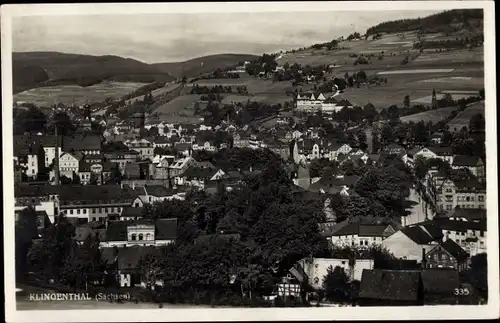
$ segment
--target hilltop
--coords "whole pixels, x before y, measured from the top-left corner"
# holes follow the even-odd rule
[[[211,55],[197,58],[182,62],[168,63],[159,63],[153,65],[163,72],[174,76],[180,78],[184,76],[189,77],[193,77],[213,71],[218,68],[224,69],[225,68],[234,66],[239,64],[240,62],[254,60],[259,56],[246,54],[218,54],[216,55]]]
[[[158,81],[164,82],[176,79],[167,73],[160,71],[154,66],[133,59],[129,59],[111,55],[99,56],[60,53],[58,52],[15,52],[13,55],[13,78],[14,92],[16,93],[26,89],[42,86],[69,84],[74,84],[82,86],[88,86],[105,81],[135,82],[148,83]]]
[[[242,61],[254,59],[256,55],[234,54],[227,54],[213,55],[197,58],[183,62],[148,64],[137,60],[110,55],[99,56],[63,53],[57,52],[13,52],[13,81],[14,93],[37,87],[55,85],[75,84],[82,86],[90,86],[105,81],[150,83],[155,82],[168,82],[184,76],[191,77],[210,72],[216,69],[234,66]]]
[[[483,27],[483,11],[480,9],[459,9],[455,10],[451,10],[432,15],[422,18],[410,19],[406,19],[384,22],[370,28],[366,31],[366,35],[371,35],[379,33],[392,33],[412,31],[419,31],[423,33],[454,33],[454,34],[466,31],[467,32],[482,33]]]

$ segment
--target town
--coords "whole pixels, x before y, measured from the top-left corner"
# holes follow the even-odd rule
[[[294,51],[265,54],[193,76],[183,76],[167,82],[153,82],[119,98],[95,102],[37,104],[15,101],[13,146],[16,235],[16,285],[20,291],[39,290],[57,293],[130,293],[130,302],[143,303],[225,306],[373,306],[467,304],[485,304],[488,299],[487,266],[485,104],[484,85],[477,90],[454,93],[437,81],[428,89],[428,101],[412,101],[409,91],[399,90],[384,104],[374,94],[398,82],[397,73],[373,73],[371,65],[397,60],[397,70],[427,55],[446,55],[436,51],[472,51],[482,47],[482,39],[473,37],[457,41],[420,41],[414,45],[415,57],[407,53],[349,54],[349,70],[338,72],[345,61],[309,65],[285,61]],[[392,37],[383,24],[362,35],[357,33],[303,50],[345,50],[342,46]],[[195,96],[189,118],[181,113],[167,115],[157,106]],[[258,100],[257,84],[266,84],[280,100]],[[237,80],[248,80],[248,85],[235,85]]]

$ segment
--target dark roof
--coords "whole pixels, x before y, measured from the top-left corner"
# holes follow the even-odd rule
[[[379,236],[381,237],[383,233],[387,227],[387,225],[366,224],[356,223],[348,223],[347,225],[341,226],[335,231],[333,232],[332,236],[356,235],[368,237]]]
[[[453,182],[459,191],[468,191],[485,190],[486,188],[484,184],[479,182],[478,180],[474,178],[469,178],[471,179],[461,180],[454,180]]]
[[[467,259],[469,255],[468,254],[464,249],[460,247],[457,243],[450,239],[448,239],[442,243],[441,244],[442,248],[452,255],[455,259],[459,261],[463,261]]]
[[[207,179],[212,177],[219,171],[215,168],[203,168],[195,166],[190,166],[192,167],[188,167],[184,173],[180,175],[181,177],[192,178],[203,179]]]
[[[24,184],[18,184],[14,186],[14,197],[39,197],[51,195],[57,195],[68,186],[44,185],[31,185],[22,183]]]
[[[450,231],[467,232],[467,230],[486,231],[487,227],[486,219],[477,221],[467,221],[453,220],[446,218],[436,218],[431,221],[433,225],[439,227],[440,230]]]
[[[480,157],[476,156],[456,155],[455,157],[454,155],[452,166],[464,166],[469,167],[478,166],[478,164],[483,161],[481,161]]]
[[[445,217],[452,218],[464,218],[470,221],[482,220],[486,220],[486,209],[472,208],[455,208],[453,212],[446,214]]]
[[[418,300],[420,284],[420,273],[417,271],[395,270],[382,270],[378,269],[372,270],[368,270],[364,269],[362,273],[361,285],[360,286],[359,297],[362,298],[386,300],[391,300],[414,301]]]
[[[124,207],[120,216],[123,217],[142,217],[145,207],[135,207],[129,206],[131,207]]]
[[[59,201],[96,201],[115,200],[132,199],[136,197],[138,193],[127,187],[122,188],[117,185],[67,185],[59,192]]]
[[[155,197],[164,197],[172,195],[176,193],[171,189],[166,188],[165,186],[159,185],[145,185],[144,187],[147,193],[147,195],[151,195]]]
[[[445,293],[451,296],[454,291],[460,284],[459,278],[458,271],[450,269],[424,269],[421,273],[422,280],[423,286],[425,293]]]
[[[420,245],[428,244],[439,239],[440,238],[432,235],[433,234],[437,234],[437,233],[433,227],[431,234],[425,231],[421,225],[417,225],[415,226],[411,226],[401,229],[402,233],[403,233],[416,243]],[[438,232],[441,234],[441,238],[442,236],[442,232]]]
[[[77,135],[73,136],[64,136],[63,141],[64,150],[69,151],[73,150],[77,151],[82,150],[100,150],[102,145],[101,144],[101,140],[100,136],[96,135]]]

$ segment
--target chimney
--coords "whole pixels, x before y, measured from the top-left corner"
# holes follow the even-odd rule
[[[121,183],[120,186],[123,191],[123,183]]]
[[[422,269],[426,269],[427,262],[426,259],[426,253],[425,248],[422,248]]]
[[[132,189],[135,190],[135,180],[132,184]]]

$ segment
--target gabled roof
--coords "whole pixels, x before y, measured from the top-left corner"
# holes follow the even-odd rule
[[[430,230],[433,232],[429,232],[425,230],[424,230],[423,226],[419,225],[414,225],[416,226],[411,226],[402,228],[401,231],[405,235],[416,243],[420,245],[425,245],[435,241],[439,239],[440,237],[434,235],[437,235],[437,231],[436,233],[435,230]],[[442,236],[442,232],[440,232],[441,238]]]
[[[332,236],[337,236],[356,235],[366,237],[383,237],[383,232],[387,229],[388,225],[365,224],[357,223],[349,223],[344,226],[338,228],[340,229],[333,232]]]
[[[203,168],[196,166],[190,166],[182,175],[181,173],[180,177],[185,177],[189,179],[191,178],[204,179],[209,179],[213,177],[219,170],[220,169],[214,168]]]
[[[478,166],[479,163],[482,163],[480,157],[476,156],[456,155],[453,159],[453,161],[452,166],[456,166],[461,167],[461,166],[466,167],[471,167]]]
[[[165,197],[170,196],[174,194],[173,190],[169,189],[164,186],[160,185],[145,185],[144,187],[147,194],[156,197]]]
[[[176,239],[177,235],[177,217],[172,219],[159,219],[155,221],[151,219],[142,219],[130,221],[109,221],[108,226],[106,232],[106,241],[127,241],[127,227],[132,226],[139,224],[154,224],[155,228],[155,240],[169,240]]]
[[[455,208],[454,211],[444,216],[446,217],[459,219],[464,218],[468,220],[466,221],[486,220],[486,209],[466,208]]]
[[[362,275],[359,296],[361,298],[385,300],[417,301],[419,296],[420,282],[420,274],[418,271],[396,270],[380,270],[382,269],[368,270],[364,269]]]
[[[457,243],[450,239],[445,240],[442,244],[441,242],[441,247],[451,254],[455,259],[459,261],[463,261],[467,259],[469,255],[468,254],[464,249],[460,247]]]
[[[143,213],[145,209],[144,207],[135,207],[129,206],[131,207],[124,207],[120,216],[121,217],[136,217],[138,218],[143,216]]]
[[[436,154],[436,155],[441,156],[453,156],[453,149],[450,147],[446,147],[434,146],[432,147],[427,147],[427,149],[428,149]]]
[[[64,149],[67,151],[76,150],[74,151],[91,150],[101,150],[101,138],[97,135],[76,135],[74,136],[67,136],[63,137],[63,141]]]

